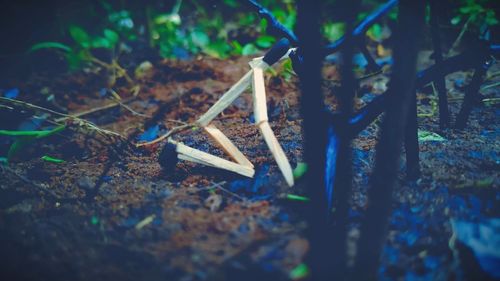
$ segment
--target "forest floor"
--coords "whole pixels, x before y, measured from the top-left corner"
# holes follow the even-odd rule
[[[158,61],[140,82],[141,90],[137,96],[132,96],[124,85],[114,88],[125,106],[115,106],[81,116],[99,127],[120,134],[113,136],[68,120],[65,131],[26,146],[11,162],[0,169],[0,274],[14,277],[6,280],[231,280],[285,280],[297,278],[295,268],[302,263],[309,246],[304,231],[307,226],[301,214],[308,202],[287,200],[286,194],[305,195],[304,183],[299,179],[295,187],[288,188],[266,145],[253,123],[251,94],[242,95],[215,122],[256,166],[255,178],[250,179],[216,169],[181,161],[173,173],[164,172],[157,161],[162,145],[135,148],[134,143],[153,139],[184,122],[192,122],[204,112],[236,81],[248,70],[248,56],[224,61],[206,58],[189,61]],[[453,221],[480,223],[500,216],[500,181],[498,174],[500,163],[500,112],[497,104],[485,101],[474,108],[466,130],[439,129],[435,95],[429,86],[418,93],[422,178],[415,182],[404,181],[404,160],[402,156],[401,180],[395,196],[388,240],[384,248],[380,273],[380,280],[467,280],[467,268],[450,241]],[[56,75],[41,73],[10,83],[20,91],[17,99],[59,111],[79,113],[113,103],[110,91],[100,90],[105,82],[98,74],[81,72]],[[298,83],[295,76],[287,77],[268,73],[266,78],[270,124],[294,168],[303,159]],[[359,227],[366,205],[366,192],[373,162],[378,121],[358,135],[353,146],[355,179],[349,236],[350,246],[359,235]],[[451,113],[455,116],[460,107],[464,89],[471,77],[470,72],[458,72],[447,77]],[[355,106],[361,106],[385,90],[388,73],[364,79]],[[173,137],[192,147],[224,157],[201,130],[189,130]],[[34,113],[33,109],[13,105],[11,110],[1,107],[4,129],[14,130]],[[333,94],[338,76],[334,65],[328,64],[324,68],[326,102],[331,109],[335,107]],[[485,82],[482,98],[499,98],[499,87],[485,87],[499,81],[497,76]],[[42,160],[43,155],[64,159],[62,164]],[[0,144],[4,156],[11,141],[4,138]],[[54,120],[53,116],[36,111],[38,117]],[[499,67],[494,65],[487,75],[498,73]],[[424,136],[426,131],[438,134]]]

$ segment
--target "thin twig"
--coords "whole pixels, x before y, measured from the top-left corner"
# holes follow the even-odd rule
[[[358,78],[358,82],[359,81],[370,78],[376,76],[380,74],[384,74],[383,70],[381,68],[380,70],[373,72],[367,74],[363,76]]]
[[[500,71],[499,71],[492,73],[485,78],[484,81],[485,82],[490,80],[496,77],[496,76],[500,76]]]
[[[114,102],[100,107],[94,108],[88,110],[73,114],[71,116],[75,118],[79,118],[86,115],[92,114],[96,112],[112,108],[120,105],[120,103],[118,102]],[[65,120],[69,118],[66,115],[65,117],[59,118],[54,121],[59,122],[60,122]]]
[[[134,83],[133,79],[129,76],[127,72],[124,68],[120,66],[116,60],[113,60],[113,64],[112,65],[116,68],[120,75],[124,77],[127,81],[130,85],[135,84]]]
[[[485,90],[491,88],[496,87],[500,85],[500,82],[495,82],[497,83],[491,83],[493,84],[486,85],[481,88],[481,90]]]
[[[246,198],[243,197],[223,187],[224,183],[225,184],[227,183],[224,181],[216,183],[213,184],[213,185],[199,189],[198,190],[198,191],[205,190],[210,190],[216,188],[221,190],[241,200],[242,201],[246,201]]]
[[[123,76],[131,86],[134,82],[133,79],[129,76],[126,70],[118,64],[118,62],[114,58],[111,64],[105,62],[94,57],[91,57],[90,60],[91,62],[101,66],[109,70],[118,72],[119,76]]]
[[[172,119],[167,119],[166,122],[178,123],[184,125],[190,124],[188,123],[183,121]]]
[[[463,26],[460,33],[459,34],[452,45],[452,46],[448,52],[447,56],[450,56],[456,49],[462,40],[463,37],[465,33],[468,29],[470,22],[472,22],[472,16],[469,16],[469,17]]]
[[[111,92],[117,103],[124,108],[129,111],[134,115],[143,117],[148,118],[152,118],[152,116],[150,116],[137,112],[127,105],[124,104],[125,101],[122,101],[121,97],[112,89],[110,89]],[[127,100],[128,101],[133,100],[131,99],[135,98],[135,94],[134,97]]]
[[[121,106],[130,112],[134,115],[146,118],[152,118],[152,116],[140,113],[134,110],[130,107],[121,102],[118,102],[120,106]]]
[[[55,119],[58,124],[57,120],[63,121],[64,120],[71,119],[76,121],[78,125],[92,129],[104,134],[112,135],[117,136],[123,139],[126,138],[118,133],[104,129],[100,128],[91,122],[80,118],[75,116],[62,113],[43,107],[37,105],[22,101],[3,97],[0,97],[0,101],[8,102],[14,104],[25,107],[29,108],[36,109],[54,114],[59,116],[63,116],[64,118]]]
[[[135,146],[138,147],[148,146],[159,142],[177,133],[192,127],[196,127],[197,126],[193,123],[189,123],[191,124],[186,124],[178,126],[173,128],[165,134],[151,141],[142,143],[136,143]]]

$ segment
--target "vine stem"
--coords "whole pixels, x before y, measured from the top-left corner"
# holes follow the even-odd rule
[[[463,37],[465,33],[468,29],[469,24],[472,22],[472,16],[469,16],[467,20],[464,24],[459,34],[453,43],[452,46],[448,52],[447,55],[448,56],[452,55],[453,53],[458,47],[461,42]]]
[[[119,74],[125,78],[130,85],[133,85],[134,83],[133,79],[129,76],[126,70],[114,59],[113,60],[111,64],[105,62],[97,58],[91,56],[90,60],[91,62],[110,70],[116,70]]]

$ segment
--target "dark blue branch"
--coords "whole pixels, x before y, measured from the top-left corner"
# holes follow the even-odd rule
[[[495,47],[494,45],[490,46],[483,45],[475,49],[470,49],[458,55],[445,59],[439,64],[435,64],[424,70],[420,71],[417,75],[416,83],[416,88],[420,88],[433,81],[439,75],[446,75],[458,71],[477,67],[478,64],[481,64],[487,61],[490,55],[494,54]],[[371,102],[353,114],[352,115],[349,121],[349,134],[353,137],[363,130],[375,120],[385,109],[387,105],[388,94],[387,92],[378,96]],[[335,127],[338,118],[334,113],[331,118],[331,122]]]
[[[500,54],[500,45],[491,45],[490,47],[490,51],[494,54],[492,55],[496,55]]]
[[[298,41],[297,37],[292,31],[288,29],[275,18],[271,12],[262,6],[254,0],[248,0],[249,5],[262,17],[268,21],[268,32],[279,37],[284,37],[288,39],[293,45],[297,45]]]
[[[395,6],[398,2],[398,0],[391,0],[386,3],[382,5],[379,9],[374,12],[366,17],[354,30],[353,33],[356,36],[363,35],[380,17],[384,15]]]
[[[439,75],[446,75],[457,71],[466,70],[471,68],[475,68],[478,64],[482,64],[488,60],[490,55],[493,55],[495,50],[494,46],[489,46],[485,44],[480,44],[475,48],[470,48],[462,53],[446,59],[439,63],[435,64],[428,68],[418,73],[417,76],[416,86],[421,87],[433,81],[439,77]]]
[[[368,16],[353,30],[352,35],[355,38],[363,35],[367,30],[371,26],[397,4],[399,0],[391,0],[384,4],[377,10]],[[325,47],[324,54],[326,56],[337,51],[345,42],[345,38],[341,36],[341,38]]]

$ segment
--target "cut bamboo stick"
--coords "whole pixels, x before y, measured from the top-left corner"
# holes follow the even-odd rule
[[[196,121],[196,123],[203,127],[207,126],[213,119],[225,109],[237,98],[247,89],[250,84],[253,73],[252,71],[249,71],[220,98],[211,108]]]
[[[294,182],[292,170],[287,158],[283,150],[278,142],[268,123],[266,96],[265,93],[264,70],[270,66],[263,60],[263,56],[252,60],[249,64],[253,70],[248,72],[235,84],[204,114],[195,122],[206,131],[211,137],[236,163],[224,159],[196,149],[187,146],[181,143],[170,140],[169,141],[175,144],[179,159],[227,170],[233,172],[252,178],[255,172],[252,164],[234,144],[218,129],[215,126],[209,125],[212,120],[224,110],[252,84],[254,105],[254,112],[255,120],[285,179],[289,186],[293,186]],[[287,58],[289,54],[293,49],[290,49],[280,60]]]
[[[274,157],[287,183],[290,187],[294,185],[294,181],[292,169],[288,160],[283,150],[275,136],[268,122],[266,120],[265,122],[261,122],[258,126],[263,136],[265,141]]]
[[[199,126],[203,127],[209,124],[212,120],[232,103],[237,97],[243,93],[251,83],[253,72],[252,70],[248,72],[226,92],[208,111],[199,118],[196,122]],[[258,68],[265,69],[270,66],[261,59],[264,57],[260,57],[254,59],[249,63],[252,68]],[[284,55],[282,59],[286,57]]]
[[[176,145],[176,150],[178,154],[178,158],[182,160],[186,160],[200,164],[214,167],[226,170],[237,173],[244,176],[252,178],[254,176],[255,172],[253,168],[235,163],[221,158],[199,150],[187,146],[182,143],[178,142]]]
[[[260,68],[264,70],[268,68],[270,66],[262,59],[265,57],[259,57],[252,59],[249,63],[250,67],[253,68]]]
[[[233,160],[242,165],[247,166],[253,168],[253,165],[244,155],[231,141],[225,134],[213,125],[209,125],[204,128],[205,132],[224,150],[224,152],[228,154]]]
[[[267,105],[265,91],[265,86],[263,73],[263,69],[259,67],[253,67],[252,71],[253,71],[252,85],[253,95],[253,101],[254,113],[255,123],[258,124],[268,120],[267,109]]]

